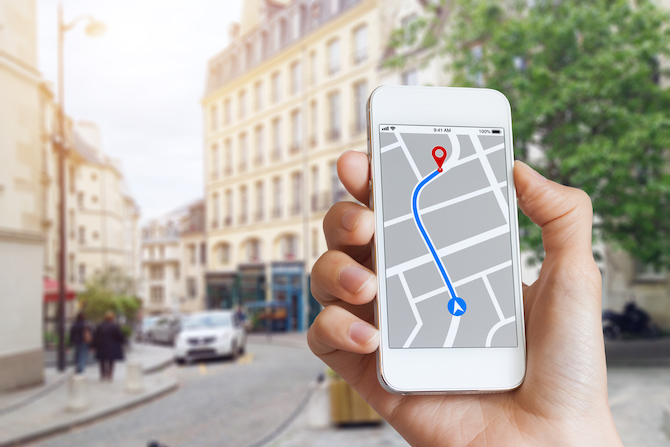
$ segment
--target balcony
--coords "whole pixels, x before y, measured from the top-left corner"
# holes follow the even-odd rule
[[[354,51],[352,54],[352,59],[353,65],[358,65],[364,62],[368,59],[368,54],[367,49],[360,49],[362,50]]]
[[[239,215],[239,218],[238,223],[242,225],[247,223],[248,221],[248,215],[247,213],[243,213]]]
[[[239,163],[238,168],[239,172],[244,172],[247,170],[248,166],[247,162],[245,161]]]
[[[262,209],[258,210],[254,213],[254,218],[256,222],[262,221],[264,218],[264,213]]]
[[[226,176],[231,176],[233,173],[233,169],[230,165],[225,168],[224,172]]]
[[[297,143],[293,143],[295,144],[292,144],[289,150],[289,153],[292,155],[300,153],[300,145]]]
[[[254,165],[257,166],[261,166],[264,162],[264,157],[261,153],[261,155],[256,155],[256,157],[254,159]]]
[[[232,217],[228,216],[227,216],[224,221],[224,227],[228,227],[232,226]]]
[[[327,64],[326,70],[329,76],[333,76],[334,75],[338,72],[340,71],[340,64],[338,63],[331,63]]]
[[[282,214],[282,212],[281,207],[273,207],[272,212],[272,217],[275,218],[280,218]]]
[[[217,229],[219,227],[219,223],[218,218],[217,220],[213,220],[211,223],[211,229]]]

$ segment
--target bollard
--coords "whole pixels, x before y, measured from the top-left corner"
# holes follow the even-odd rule
[[[128,361],[126,368],[126,376],[125,391],[129,393],[140,393],[143,389],[143,371],[141,362],[137,361]]]
[[[84,410],[88,406],[87,395],[87,386],[86,376],[82,374],[76,374],[69,378],[68,397],[68,401],[67,410],[76,412]]]
[[[669,439],[670,437],[670,405],[665,405],[662,410],[662,428],[665,434]]]
[[[314,429],[324,429],[330,427],[330,398],[328,388],[328,380],[321,380],[314,385],[316,388],[309,404],[308,409],[308,422],[310,427]]]

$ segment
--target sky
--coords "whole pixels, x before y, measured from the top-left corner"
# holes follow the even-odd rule
[[[121,160],[128,185],[141,210],[142,221],[159,216],[203,196],[202,117],[200,102],[204,87],[207,60],[227,45],[229,24],[239,20],[242,0],[63,0],[65,22],[88,13],[106,24],[106,32],[100,37],[90,37],[85,34],[86,20],[65,34],[65,112],[74,119],[96,122],[101,129],[104,153]],[[57,0],[38,0],[39,68],[45,79],[57,84]]]

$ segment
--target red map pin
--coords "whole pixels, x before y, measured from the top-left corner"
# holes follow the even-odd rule
[[[432,153],[433,157],[435,160],[438,166],[438,172],[442,172],[443,171],[442,166],[446,158],[447,154],[446,150],[442,147],[441,146],[437,146],[433,148]]]

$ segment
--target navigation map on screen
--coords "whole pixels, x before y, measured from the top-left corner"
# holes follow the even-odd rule
[[[384,232],[384,254],[386,267],[387,309],[390,348],[491,347],[517,347],[515,317],[511,242],[503,129],[439,126],[412,126],[387,124],[380,126],[381,158],[381,190]]]

